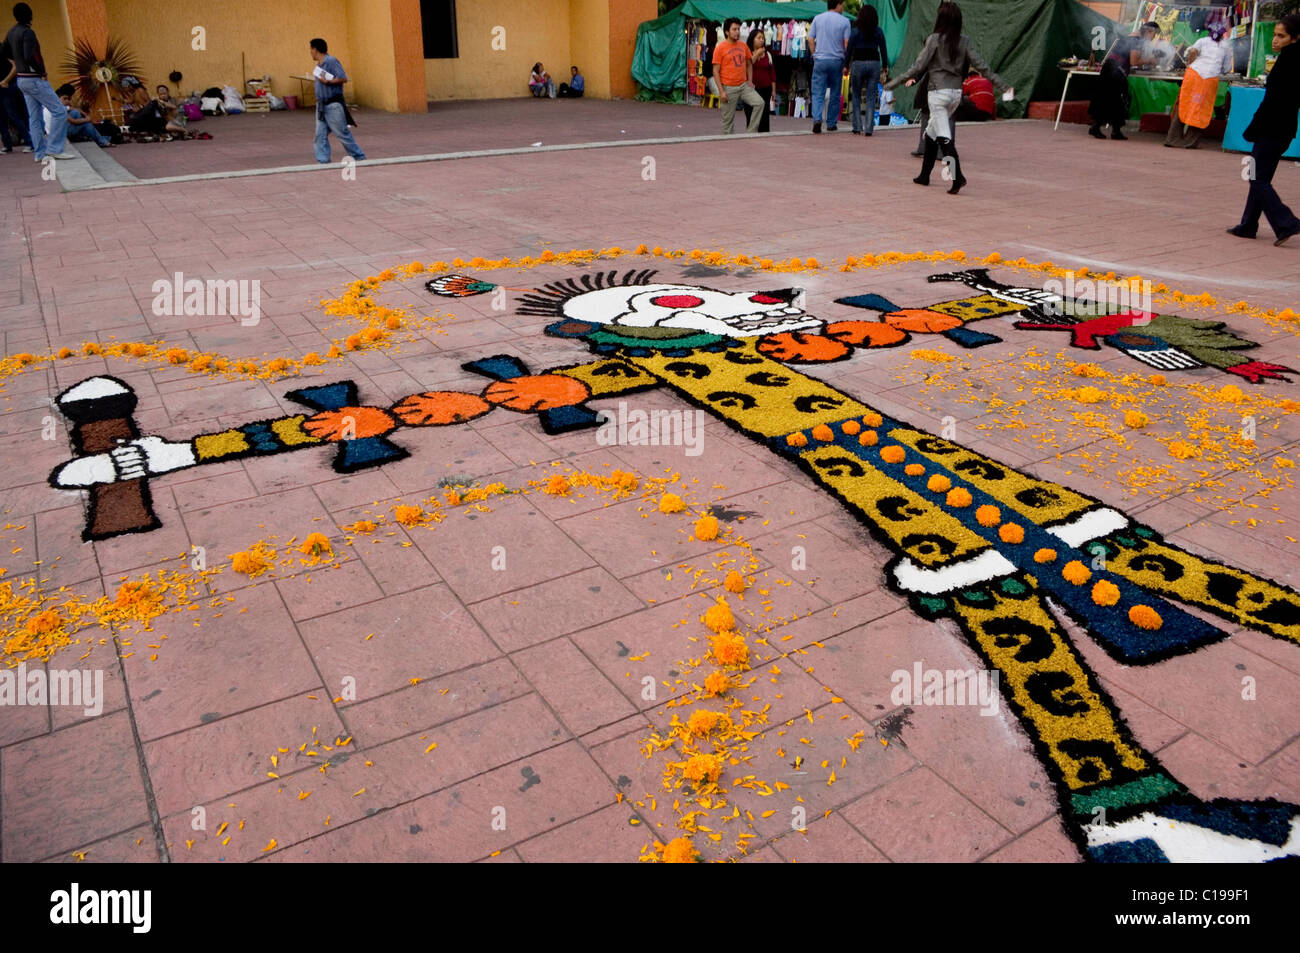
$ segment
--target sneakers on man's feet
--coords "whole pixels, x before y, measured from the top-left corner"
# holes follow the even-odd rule
[[[1300,225],[1279,235],[1274,242],[1274,245],[1279,247],[1284,245],[1292,238],[1298,234],[1300,234]]]
[[[34,150],[32,146],[28,145],[23,145],[20,152],[27,153],[32,153]]]
[[[812,132],[815,134],[822,134],[822,124],[820,121],[816,121],[813,123]]]
[[[51,158],[59,160],[69,160],[79,158],[79,154],[64,152],[60,152],[58,153],[47,154],[47,158]]]

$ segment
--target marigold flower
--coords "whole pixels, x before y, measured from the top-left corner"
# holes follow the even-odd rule
[[[830,442],[834,440],[834,434],[830,427],[824,424],[819,424],[812,428],[812,436],[819,441],[824,442]]]
[[[231,554],[232,568],[235,572],[255,577],[270,569],[271,563],[269,548],[260,543],[247,550]]]
[[[707,693],[714,696],[724,694],[731,688],[731,679],[724,671],[713,671],[705,680],[704,687]]]
[[[73,351],[67,347],[63,347],[57,352],[57,357],[61,359],[66,359],[73,356]]]
[[[970,492],[966,489],[962,487],[957,487],[952,489],[947,493],[946,500],[947,505],[954,508],[963,508],[969,506],[973,502],[973,498]],[[937,478],[939,477],[932,477],[932,481]]]
[[[1091,571],[1081,562],[1077,560],[1072,560],[1065,565],[1062,570],[1062,576],[1069,582],[1074,585],[1082,585],[1089,581],[1092,575]]]
[[[715,782],[719,779],[722,769],[722,760],[720,756],[705,754],[692,756],[682,767],[683,777],[687,780],[699,782]]]
[[[100,355],[103,353],[103,349],[97,342],[87,341],[83,343],[82,348],[83,354],[90,356],[95,355]]]
[[[1117,586],[1105,579],[1097,581],[1091,591],[1092,600],[1099,606],[1113,606],[1120,600],[1120,591]]]
[[[905,474],[912,476],[919,476],[925,473],[925,466],[919,463],[913,463],[907,465],[904,469]]]
[[[738,594],[744,591],[747,586],[745,579],[738,571],[732,570],[726,576],[723,584],[725,589],[730,592]]]
[[[1125,412],[1124,419],[1126,426],[1133,429],[1140,429],[1146,426],[1150,421],[1149,417],[1145,413],[1136,410],[1130,410]]]
[[[992,527],[998,525],[1001,521],[1001,514],[999,508],[990,504],[986,504],[978,507],[975,513],[977,522],[981,525],[987,527]]]
[[[1217,392],[1216,397],[1220,402],[1235,403],[1240,402],[1245,396],[1244,392],[1237,385],[1229,384],[1223,387]]]
[[[868,412],[862,416],[862,422],[864,426],[871,428],[880,427],[883,423],[883,416],[876,412]]]
[[[808,442],[807,437],[801,432],[788,435],[786,439],[787,445],[794,447],[802,447],[807,446]]]
[[[1011,523],[1004,523],[999,528],[999,537],[1005,542],[1011,544],[1021,544],[1024,540],[1024,531],[1022,527],[1017,524]]]
[[[879,438],[876,430],[867,430],[862,432],[859,438],[860,445],[867,446],[873,446],[877,444]]]
[[[371,533],[375,531],[377,527],[376,523],[370,520],[360,520],[343,528],[351,533],[366,534]]]
[[[703,624],[716,633],[728,632],[735,628],[735,621],[733,613],[725,600],[720,599],[705,612],[702,618]]]
[[[1148,383],[1157,386],[1162,386],[1166,385],[1167,381],[1164,375],[1159,374],[1149,375],[1147,379]]]
[[[691,735],[706,736],[717,730],[725,731],[732,726],[732,721],[727,715],[703,709],[697,709],[688,717],[687,728]]]
[[[333,551],[329,539],[325,535],[317,532],[309,534],[299,548],[300,552],[306,555],[319,556],[327,553],[332,555]]]
[[[854,436],[860,433],[862,428],[860,423],[854,420],[850,420],[842,423],[842,429],[845,434],[852,436]]]
[[[425,521],[426,515],[421,507],[412,505],[399,505],[394,507],[393,512],[394,519],[403,526],[408,527],[419,525]]]
[[[1095,387],[1090,386],[1086,386],[1076,391],[1074,396],[1079,402],[1091,404],[1101,402],[1107,398],[1107,393]]]
[[[313,366],[325,363],[318,353],[313,351],[314,352],[309,352],[301,358],[301,363],[305,365],[309,365]]]
[[[880,453],[881,459],[888,463],[900,463],[905,459],[906,455],[904,448],[897,445],[890,445],[881,449]]]
[[[1054,561],[1057,556],[1056,551],[1049,548],[1043,548],[1036,551],[1034,555],[1035,562],[1042,564],[1048,563]]]
[[[699,540],[704,541],[709,541],[717,539],[719,532],[719,524],[717,519],[711,515],[705,515],[696,521],[694,528],[695,537]]]
[[[1159,614],[1151,607],[1139,604],[1131,607],[1128,614],[1130,621],[1141,628],[1154,631],[1162,627],[1163,621]]]
[[[749,654],[749,648],[743,637],[731,631],[723,630],[711,638],[711,647],[715,660],[720,664],[727,667],[743,667],[748,664]]]
[[[680,496],[672,493],[665,493],[660,499],[658,507],[660,512],[668,514],[681,512],[686,508]]]
[[[1182,441],[1174,441],[1168,447],[1169,454],[1177,459],[1181,460],[1201,456],[1201,452],[1200,448]]]
[[[375,327],[367,327],[361,333],[362,340],[368,343],[374,343],[384,339],[385,334],[382,329]]]
[[[946,492],[951,489],[951,480],[946,476],[939,474],[934,474],[927,480],[927,489],[933,492]]]
[[[28,634],[33,636],[48,634],[58,629],[62,623],[59,614],[55,609],[50,609],[28,619],[25,627]]]

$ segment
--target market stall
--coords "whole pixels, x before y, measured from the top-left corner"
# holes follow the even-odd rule
[[[663,16],[639,25],[631,75],[640,87],[639,99],[666,99],[698,105],[717,105],[707,86],[712,49],[717,39],[717,28],[730,16],[742,21],[742,39],[747,40],[753,29],[763,29],[775,62],[780,99],[774,112],[791,113],[795,98],[789,91],[807,89],[811,63],[807,47],[807,23],[828,9],[824,0],[793,0],[778,4],[754,0],[690,0]]]
[[[1147,0],[1139,6],[1133,22],[1122,25],[1126,33],[1138,32],[1147,21],[1160,26],[1159,48],[1165,52],[1164,61],[1159,68],[1134,68],[1128,78],[1130,101],[1129,118],[1135,120],[1152,113],[1169,114],[1177,102],[1186,67],[1182,51],[1208,34],[1205,25],[1216,20],[1226,23],[1232,50],[1230,73],[1251,77],[1263,74],[1267,62],[1268,40],[1260,41],[1261,32],[1271,35],[1272,25],[1258,23],[1258,0],[1236,0],[1230,3],[1188,3],[1181,0]],[[1106,54],[1094,55],[1087,61],[1062,62],[1065,79],[1056,121],[1058,127],[1071,83],[1076,77],[1097,77]],[[1215,110],[1220,110],[1229,99],[1228,82],[1220,82],[1216,93]],[[1106,51],[1120,38],[1117,33]]]

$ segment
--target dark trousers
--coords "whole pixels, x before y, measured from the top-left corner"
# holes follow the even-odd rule
[[[756,132],[765,133],[770,131],[770,104],[773,88],[769,87],[755,87],[755,91],[763,100],[763,112]],[[743,105],[746,116],[747,124],[751,117],[753,107],[747,104]]]
[[[1252,152],[1253,176],[1249,184],[1249,190],[1239,229],[1252,235],[1257,231],[1261,212],[1277,236],[1288,234],[1300,227],[1300,221],[1280,197],[1271,183],[1283,153],[1290,142],[1272,139],[1258,139],[1253,145]]]
[[[1090,110],[1094,125],[1099,126],[1110,124],[1113,133],[1120,131],[1128,117],[1130,102],[1128,79],[1122,68],[1111,59],[1106,59],[1098,77],[1096,91],[1091,101]]]
[[[22,96],[15,83],[11,82],[9,88],[0,88],[0,135],[5,149],[12,149],[14,140],[9,131],[10,122],[18,130],[20,142],[24,145],[30,145],[30,136],[25,105]]]
[[[580,98],[584,95],[582,90],[575,90],[567,83],[561,83],[558,88],[557,93],[557,97],[564,98]]]

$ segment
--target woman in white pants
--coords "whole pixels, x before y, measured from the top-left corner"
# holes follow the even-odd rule
[[[892,89],[904,83],[910,87],[922,73],[928,75],[927,110],[929,115],[921,173],[912,181],[927,186],[937,158],[942,153],[952,175],[951,194],[957,194],[966,183],[956,150],[952,143],[952,118],[961,101],[962,83],[972,69],[991,80],[997,88],[1006,89],[1006,84],[988,65],[974,48],[969,37],[962,33],[962,13],[955,2],[943,2],[939,7],[933,32],[927,39],[916,60],[909,69],[886,84],[885,89]]]

